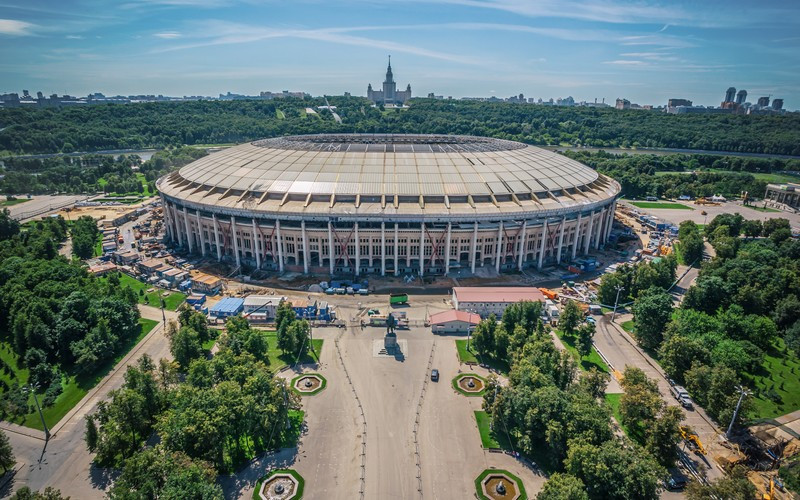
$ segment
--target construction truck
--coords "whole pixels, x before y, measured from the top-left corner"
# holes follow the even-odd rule
[[[684,426],[680,426],[679,429],[682,437],[687,443],[690,448],[694,449],[695,452],[706,456],[707,452],[700,439],[698,435],[693,432],[690,428]]]

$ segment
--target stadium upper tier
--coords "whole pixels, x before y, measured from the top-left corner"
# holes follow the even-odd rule
[[[580,163],[550,151],[512,141],[478,137],[435,135],[323,134],[265,139],[229,148],[202,158],[159,180],[158,188],[167,198],[178,199],[191,208],[215,207],[240,211],[313,216],[370,215],[409,217],[448,216],[481,218],[521,212],[541,211],[559,213],[566,209],[607,202],[618,194],[620,189],[617,183]]]

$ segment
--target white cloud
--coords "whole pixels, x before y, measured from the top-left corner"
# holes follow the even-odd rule
[[[646,61],[638,60],[614,60],[612,61],[606,61],[605,64],[608,64],[624,66],[644,66],[648,64]]]
[[[84,39],[84,36],[78,35],[67,35],[66,37],[67,39],[78,40]]]
[[[34,34],[30,31],[38,26],[34,25],[34,24],[22,21],[9,19],[0,19],[0,35],[19,36],[27,36]]]
[[[175,39],[181,37],[181,34],[177,32],[172,31],[170,32],[166,32],[156,33],[152,36],[163,39]]]

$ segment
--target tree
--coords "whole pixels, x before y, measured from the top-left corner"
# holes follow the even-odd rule
[[[592,485],[588,492],[590,499],[605,500],[620,500],[633,498],[642,499],[657,499],[662,477],[665,472],[649,455],[637,447],[626,447],[613,438],[597,446],[578,441],[570,444],[567,458],[564,464],[567,473],[579,479],[586,485]]]
[[[19,222],[11,217],[8,209],[5,208],[0,211],[0,241],[8,240],[19,233],[20,227]]]
[[[199,336],[195,330],[189,327],[181,327],[173,337],[170,342],[170,350],[175,360],[185,372],[192,360],[199,358],[203,355],[203,351]]]
[[[629,295],[631,290],[630,281],[625,279],[626,271],[631,266],[623,265],[615,272],[611,273],[607,273],[602,276],[600,284],[598,288],[598,300],[603,304],[609,306],[613,306],[617,300],[617,291],[620,287],[619,301],[624,303]]]
[[[658,389],[657,383],[653,380],[648,378],[644,372],[639,368],[631,366],[626,366],[621,383],[624,392],[620,399],[620,412],[622,420],[622,424],[638,431],[644,428],[648,428],[655,419],[665,404]]]
[[[772,317],[778,328],[782,330],[785,330],[791,326],[797,321],[800,320],[800,301],[796,295],[790,294],[780,300],[776,305]]]
[[[763,222],[762,235],[766,237],[770,237],[776,231],[780,229],[787,229],[791,232],[791,227],[788,219],[782,218],[771,218],[767,219]]]
[[[638,296],[635,300],[633,307],[634,320],[636,326],[635,335],[640,345],[646,349],[655,349],[659,347],[663,339],[663,332],[665,327],[670,320],[672,312],[672,298],[668,293],[661,289],[653,287],[647,290]]]
[[[287,334],[292,323],[296,321],[296,313],[290,302],[284,300],[279,305],[276,312],[276,324],[277,346],[283,353],[292,352],[296,349],[294,336]]]
[[[310,348],[310,329],[311,331],[310,325],[306,319],[294,321],[289,328],[288,336],[291,336],[294,347],[291,352],[295,357],[302,358],[307,354]]]
[[[583,320],[583,312],[575,301],[568,300],[562,311],[558,322],[559,326],[564,333],[570,336],[574,335],[577,328]]]
[[[686,495],[689,500],[712,500],[722,498],[729,500],[750,500],[756,497],[757,492],[755,486],[751,483],[747,477],[747,470],[742,466],[737,465],[732,469],[728,475],[722,477],[707,485],[696,481],[690,482],[686,490]]]
[[[693,363],[698,362],[704,364],[710,362],[710,352],[701,340],[686,337],[679,335],[673,335],[661,345],[659,352],[660,360],[662,366],[667,373],[678,380],[684,380],[684,373],[692,367]]]
[[[585,486],[581,480],[569,474],[560,473],[556,473],[551,475],[540,491],[537,495],[537,500],[588,500],[589,497],[586,491]]]
[[[787,348],[794,352],[796,356],[800,356],[800,320],[798,320],[789,328],[786,331],[784,338]]]
[[[4,431],[0,430],[0,465],[3,469],[4,474],[17,463],[16,462],[11,444],[8,437]]]
[[[476,352],[483,356],[487,356],[491,355],[495,346],[495,340],[494,335],[497,328],[497,321],[495,315],[491,314],[488,318],[481,320],[472,334],[472,339],[471,346]]]
[[[59,490],[49,487],[45,488],[44,492],[37,491],[33,492],[29,487],[24,486],[15,492],[15,494],[8,500],[69,500],[71,497],[64,497]]]
[[[99,438],[97,426],[96,425],[94,416],[86,414],[85,419],[85,439],[87,446],[88,450],[93,453],[97,448]]]
[[[603,398],[610,376],[606,373],[598,370],[593,366],[589,370],[583,373],[579,380],[579,386],[583,391],[591,396],[595,399]]]
[[[742,227],[742,231],[746,237],[751,238],[755,238],[761,235],[762,231],[762,224],[760,220],[756,219],[749,220],[744,220]]]
[[[576,329],[576,341],[575,345],[578,352],[582,357],[588,356],[591,352],[593,339],[596,328],[594,323],[586,322]]]
[[[661,465],[668,468],[674,466],[679,456],[679,450],[678,445],[682,439],[680,431],[680,424],[684,417],[682,410],[677,406],[668,405],[663,408],[660,416],[648,426],[648,432],[646,433],[645,448]]]

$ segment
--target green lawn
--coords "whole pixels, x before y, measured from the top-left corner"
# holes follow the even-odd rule
[[[482,446],[487,449],[503,449],[510,450],[511,448],[508,438],[503,432],[495,432],[491,427],[491,416],[485,411],[480,410],[473,412],[477,423],[481,438]]]
[[[639,208],[648,209],[672,209],[689,210],[693,210],[693,208],[687,206],[679,203],[667,202],[658,202],[636,201],[629,201],[627,202]]]
[[[768,207],[752,205],[747,205],[747,207],[760,212],[772,213],[776,213],[781,211],[780,210]]]
[[[97,240],[94,246],[93,251],[93,257],[98,257],[102,255],[103,253],[102,247],[103,235],[101,231],[97,236]]]
[[[479,363],[476,357],[472,351],[467,349],[467,340],[455,340],[459,359],[460,362],[465,363]]]
[[[278,109],[276,109],[276,117],[281,120],[285,119],[286,118],[285,114],[282,110]]]
[[[150,305],[150,306],[160,308],[160,295],[164,290],[154,287],[151,285],[138,280],[126,274],[122,273],[120,276],[120,281],[121,285],[131,287],[137,296],[140,303]],[[179,292],[171,292],[168,296],[164,297],[165,309],[172,311],[176,310],[185,300],[186,295]],[[156,291],[147,293],[147,289],[155,288]],[[140,291],[145,291],[144,295],[140,295]]]
[[[633,435],[630,429],[626,426],[622,424],[622,419],[620,411],[620,402],[622,394],[605,394],[605,400],[609,407],[611,408],[613,416],[625,434],[632,439],[636,440],[637,436]]]
[[[214,328],[209,328],[209,333],[210,331],[211,338],[202,344],[202,347],[204,351],[210,352],[217,341],[222,331]]]
[[[50,429],[78,403],[82,400],[84,396],[102,380],[159,322],[147,319],[140,319],[141,330],[138,336],[124,344],[115,357],[98,368],[95,374],[88,376],[64,375],[62,382],[63,391],[56,399],[53,405],[43,409],[44,419]],[[42,424],[38,412],[35,410],[16,422],[28,427],[43,430]],[[0,354],[4,356],[9,354],[9,346],[3,341]],[[27,370],[17,370],[17,376],[27,381]],[[33,407],[34,403],[32,397],[28,403]],[[38,395],[41,402],[43,392]]]
[[[460,339],[455,341],[457,349],[459,360],[465,363],[478,363],[483,362],[492,369],[496,370],[502,374],[507,375],[511,369],[506,361],[499,361],[492,359],[488,359],[480,360],[477,353],[472,348],[472,344],[470,344],[470,349],[467,350],[467,339]]]
[[[633,320],[629,320],[620,324],[621,327],[627,332],[631,334],[633,334],[635,325]]]
[[[273,330],[267,330],[267,338],[269,349],[268,353],[269,357],[270,367],[276,370],[288,365],[294,364],[296,360],[295,356],[288,354],[283,354],[277,346],[277,332]],[[322,348],[324,343],[324,339],[312,339],[313,352],[309,351],[307,355],[300,359],[298,363],[318,363]]]
[[[755,390],[753,397],[753,412],[751,416],[753,419],[774,418],[800,409],[800,359],[788,352],[782,339],[778,339],[771,350],[765,354],[759,373],[745,376]]]
[[[16,198],[18,199],[0,201],[0,207],[8,207],[20,204],[29,201],[31,201],[27,198]]]
[[[593,346],[589,355],[582,357],[579,354],[575,346],[576,340],[573,336],[566,335],[559,330],[555,330],[558,337],[562,342],[568,351],[572,354],[575,359],[579,361],[579,366],[584,370],[590,370],[593,366],[599,371],[607,373],[610,373],[610,369],[597,352]]]

